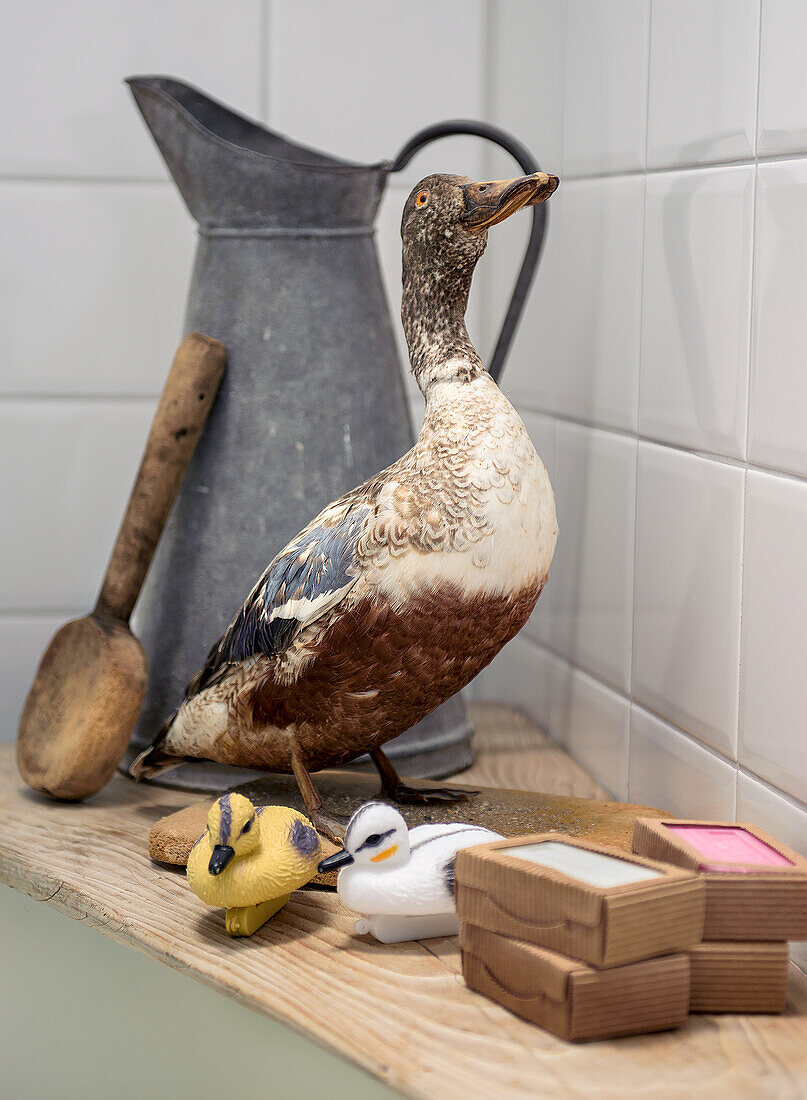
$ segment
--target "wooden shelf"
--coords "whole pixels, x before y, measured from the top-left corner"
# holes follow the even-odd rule
[[[562,1096],[583,1094],[682,1097],[697,1093],[712,1096],[801,1095],[807,1076],[807,982],[794,968],[787,1013],[780,1017],[693,1016],[684,1030],[659,1035],[572,1046],[521,1020],[464,987],[456,938],[391,947],[352,936],[353,917],[340,907],[335,894],[320,889],[300,891],[277,917],[249,940],[233,941],[224,934],[221,914],[203,907],[187,888],[183,874],[151,863],[147,854],[147,834],[155,819],[191,803],[199,796],[131,784],[120,776],[86,805],[57,804],[28,792],[16,773],[12,746],[0,748],[0,880],[285,1024],[353,1062],[406,1095],[418,1097]],[[475,707],[480,752],[477,763],[461,780],[595,797],[605,793],[575,764],[519,715],[505,707]]]

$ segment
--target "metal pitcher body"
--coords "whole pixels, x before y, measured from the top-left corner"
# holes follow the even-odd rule
[[[219,397],[187,473],[142,592],[133,622],[149,657],[149,685],[130,751],[144,747],[182,698],[184,688],[269,561],[324,505],[400,457],[413,443],[412,425],[373,236],[373,225],[389,165],[355,166],[302,148],[232,112],[185,85],[161,77],[130,80],[134,96],[189,209],[199,224],[199,239],[184,325],[221,339],[228,351],[228,367]],[[471,763],[471,728],[461,698],[457,695],[387,747],[405,773],[424,777],[449,774]],[[168,775],[168,783],[215,789],[243,770],[196,762]]]

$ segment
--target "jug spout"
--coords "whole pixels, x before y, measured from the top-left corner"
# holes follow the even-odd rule
[[[134,76],[126,80],[139,109],[188,208],[203,230],[218,229],[368,229],[373,223],[389,167],[387,162],[370,165],[355,164],[306,148],[219,103],[192,86],[166,76]]]

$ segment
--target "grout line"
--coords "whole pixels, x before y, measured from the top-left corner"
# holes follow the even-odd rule
[[[758,35],[757,48],[758,52],[757,61],[755,115],[754,144],[755,156],[758,160],[759,154],[760,128],[760,107],[762,52],[763,36],[763,24],[764,14],[762,0],[759,0],[758,9],[759,16],[758,21]]]
[[[529,414],[541,416],[594,431],[657,446],[699,458],[732,468],[785,478],[801,484],[807,482],[807,472],[803,473],[767,465],[763,463],[739,459],[716,452],[690,447],[655,436],[613,426],[531,405],[527,401],[519,399],[517,395],[512,394],[511,399],[518,409]]]
[[[650,168],[562,175],[564,186],[575,183],[619,180],[695,171],[710,171],[733,168],[807,160],[807,149],[786,154],[778,153],[696,164],[679,164]],[[0,183],[15,184],[75,184],[108,185],[142,184],[153,186],[170,184],[168,177],[140,176],[102,176],[40,173],[28,174],[0,171]],[[406,183],[389,180],[387,187],[409,192],[410,186]],[[270,84],[267,65],[266,75],[267,85]],[[267,99],[270,92],[267,86]]]
[[[770,793],[778,796],[788,803],[794,808],[807,815],[807,804],[796,797],[784,791],[742,765],[738,765],[738,778],[741,775],[754,781],[760,785]]]
[[[647,228],[647,168],[650,118],[651,72],[653,25],[653,0],[651,1],[648,23],[646,112],[645,123],[645,171],[643,177],[642,250],[638,287],[639,301],[639,334],[636,391],[635,402],[636,446],[634,476],[633,551],[633,562],[631,596],[629,667],[629,686],[630,698],[628,732],[628,798],[631,790],[631,749],[634,697],[634,664],[637,596],[636,587],[638,552],[639,444],[638,446],[643,370],[644,335],[644,281],[647,244],[646,238]]]
[[[649,140],[650,106],[651,94],[651,71],[654,0],[650,0],[647,27],[648,28],[646,82],[645,109],[644,161],[644,165],[641,174],[647,175]]]
[[[627,179],[646,176],[652,176],[697,171],[712,171],[725,168],[750,167],[760,163],[788,162],[807,159],[807,149],[785,153],[775,153],[718,160],[707,162],[686,162],[659,166],[651,168],[617,169],[611,171],[564,174],[563,181],[565,185],[578,182],[589,182],[601,180]]]

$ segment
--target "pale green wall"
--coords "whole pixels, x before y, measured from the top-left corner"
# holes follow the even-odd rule
[[[0,887],[0,1096],[13,1100],[163,1100],[253,1100],[268,1096],[276,1100],[384,1100],[398,1095],[357,1069],[282,1026],[152,960],[11,889]]]

